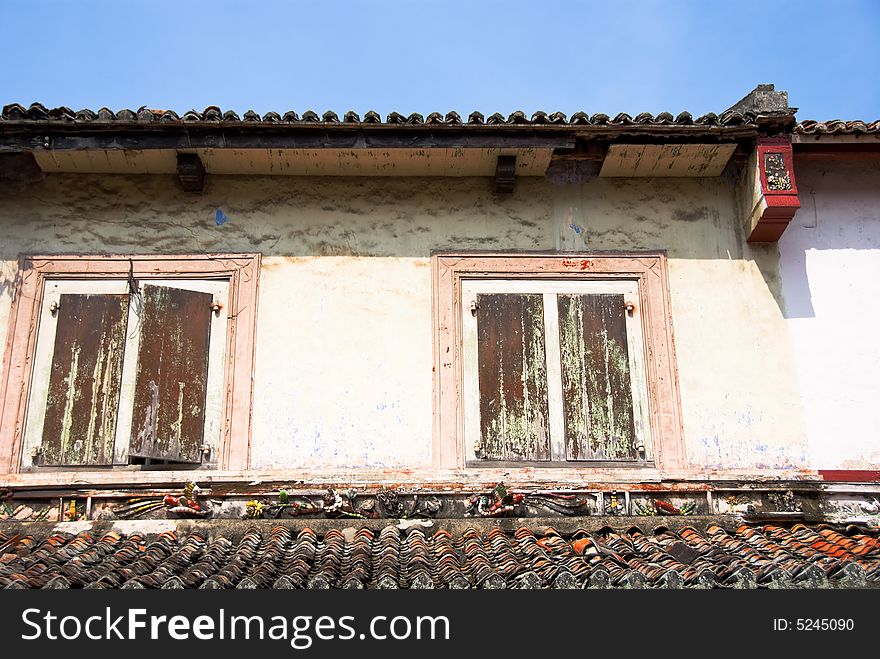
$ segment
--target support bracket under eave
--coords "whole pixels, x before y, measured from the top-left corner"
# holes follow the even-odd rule
[[[0,181],[9,181],[28,182],[38,180],[44,175],[33,154],[29,152],[15,152],[13,153],[0,153]]]
[[[780,238],[800,206],[795,177],[791,141],[789,135],[782,135],[771,137],[763,136],[758,138],[754,167],[754,189],[756,198],[749,222],[748,242],[777,242]]]
[[[204,189],[205,169],[203,164],[198,154],[190,153],[177,153],[177,172],[180,183],[184,191],[201,193]]]
[[[502,155],[497,157],[495,177],[495,190],[496,194],[509,194],[513,192],[515,183],[516,171],[516,156],[512,155]]]

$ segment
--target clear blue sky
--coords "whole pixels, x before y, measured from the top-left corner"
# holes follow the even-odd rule
[[[603,2],[567,0],[442,1],[288,1],[113,2],[0,0],[0,35],[5,53],[0,68],[0,104],[41,102],[47,106],[174,109],[179,112],[214,105],[238,111],[335,110],[415,112],[525,111],[602,112],[721,112],[760,82],[788,91],[800,119],[879,119],[880,111],[880,0],[821,2],[682,0]]]

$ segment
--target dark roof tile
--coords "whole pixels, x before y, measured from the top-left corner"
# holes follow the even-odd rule
[[[209,106],[200,111],[193,109],[180,116],[172,110],[159,110],[142,107],[135,111],[124,109],[114,112],[105,107],[96,112],[85,108],[76,113],[65,107],[49,109],[36,102],[25,108],[22,104],[14,103],[3,107],[0,121],[26,122],[30,121],[71,122],[82,124],[113,121],[123,124],[131,123],[140,124],[160,121],[167,124],[199,122],[219,122],[273,125],[279,123],[311,123],[382,124],[383,120],[375,111],[368,111],[362,118],[354,111],[345,112],[341,120],[334,111],[326,111],[321,115],[308,109],[300,116],[295,111],[258,113],[250,109],[241,116],[231,110],[222,111],[218,106]],[[479,111],[468,114],[467,124],[495,126],[631,126],[652,127],[672,125],[702,127],[750,125],[756,122],[756,115],[750,112],[726,111],[720,117],[711,112],[694,120],[690,113],[682,112],[675,117],[667,111],[655,115],[645,112],[633,116],[627,113],[620,113],[612,119],[606,114],[598,113],[591,116],[583,112],[576,112],[568,119],[564,113],[538,110],[529,116],[522,111],[515,111],[506,116],[495,112],[487,118]],[[390,112],[383,123],[390,125],[462,125],[462,117],[452,110],[444,115],[434,111],[425,117],[417,112],[407,116],[398,112]],[[831,121],[833,122],[801,122],[795,130],[802,133],[857,132],[878,132],[877,123]]]
[[[869,122],[859,120],[851,121],[835,120],[823,121],[807,120],[799,122],[794,129],[795,134],[808,135],[845,135],[876,134],[880,133],[880,120]]]
[[[18,121],[28,119],[28,111],[21,105],[16,103],[4,106],[2,112],[2,116],[4,119]]]
[[[710,112],[701,116],[695,120],[696,125],[709,126],[719,125],[719,117],[714,113]]]
[[[70,534],[54,532],[40,538],[29,534],[0,535],[0,546],[10,559],[0,562],[0,588],[545,588],[634,588],[853,587],[880,586],[880,543],[876,534],[855,527],[844,531],[801,524],[788,528],[775,525],[741,526],[733,532],[713,523],[704,532],[688,526],[675,532],[661,526],[648,533],[637,526],[621,531],[606,527],[596,533],[580,529],[569,535],[549,529],[538,535],[525,525],[511,532],[494,527],[482,529],[476,525],[457,534],[441,528],[429,536],[421,527],[404,531],[392,525],[378,530],[362,527],[351,533],[332,528],[320,535],[307,526],[298,531],[279,525],[251,525],[237,541],[220,534],[209,539],[196,530],[182,535],[169,531],[149,539],[141,535],[115,532]]]
[[[65,106],[61,106],[48,111],[49,116],[51,119],[63,121],[75,121],[75,113]]]

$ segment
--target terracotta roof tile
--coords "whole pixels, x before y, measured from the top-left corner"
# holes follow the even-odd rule
[[[880,133],[880,120],[876,120],[871,122],[866,122],[859,120],[851,121],[836,120],[823,121],[807,120],[799,122],[794,128],[795,134],[808,135],[837,135],[876,134]]]
[[[298,530],[267,523],[250,526],[237,540],[220,534],[210,538],[195,530],[183,535],[171,531],[149,537],[135,533],[103,532],[71,534],[56,531],[39,538],[29,534],[0,535],[0,584],[2,588],[439,588],[653,588],[880,587],[880,545],[877,535],[852,526],[844,531],[825,526],[740,526],[734,532],[712,524],[703,531],[687,526],[676,532],[660,526],[650,532],[634,526],[626,530],[577,531],[567,536],[548,529],[539,534],[524,526],[511,532],[496,528],[469,528],[458,534],[441,528],[429,535],[421,528],[331,529],[320,535],[308,527]]]

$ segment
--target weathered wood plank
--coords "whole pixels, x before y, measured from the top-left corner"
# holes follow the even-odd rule
[[[120,390],[127,318],[128,296],[123,294],[62,294],[60,298],[41,447],[43,452],[39,465],[103,465],[112,463]]]
[[[632,406],[632,395],[624,302],[624,296],[619,294],[598,294],[582,295],[560,294],[558,298],[566,448],[566,460],[634,460],[638,458]]]
[[[375,130],[346,127],[319,128],[284,126],[279,129],[214,129],[189,126],[185,128],[165,127],[158,132],[153,125],[138,130],[115,127],[111,130],[53,127],[39,126],[5,134],[0,142],[0,152],[43,151],[46,137],[50,138],[52,151],[83,150],[133,150],[227,148],[248,149],[305,149],[318,148],[356,149],[373,148],[377,149],[400,148],[412,149],[429,148],[500,148],[504,149],[523,148],[551,149],[575,147],[575,134],[571,129],[543,127],[539,130],[517,127],[508,129],[467,127],[443,128],[419,126],[394,128],[384,126]]]
[[[160,286],[144,285],[137,370],[135,381],[133,421],[129,457],[196,463],[201,461],[200,451],[204,430],[212,296],[207,293]]]
[[[477,296],[478,312],[477,329],[481,440],[485,459],[527,461],[545,461],[550,459],[550,438],[543,312],[543,296],[538,294],[483,294]]]

